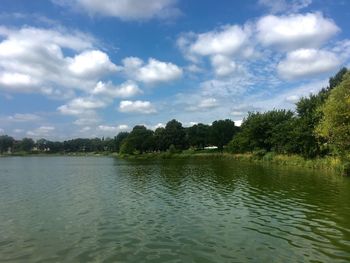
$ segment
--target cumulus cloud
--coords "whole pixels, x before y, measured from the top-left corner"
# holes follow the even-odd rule
[[[319,47],[338,32],[341,31],[340,30],[333,20],[324,17],[322,13],[309,13],[305,14],[294,14],[281,16],[269,15],[261,18],[257,23],[257,38],[259,42],[265,46],[269,46],[283,50],[292,50],[302,48]]]
[[[7,117],[7,120],[15,122],[30,122],[37,121],[41,119],[41,117],[35,114],[27,113],[17,113],[13,115]]]
[[[309,6],[311,3],[312,5],[312,0],[259,0],[259,4],[265,7],[272,13],[278,13],[285,12],[294,13]]]
[[[120,102],[119,109],[120,112],[129,113],[136,113],[147,114],[156,113],[156,110],[154,106],[151,102],[147,101],[139,101],[141,100],[133,101],[126,100]]]
[[[47,137],[45,138],[51,137],[52,133],[55,129],[55,127],[51,126],[40,126],[40,127],[34,130],[27,131],[26,135],[32,137],[36,138]]]
[[[85,77],[89,77],[93,76],[95,77],[99,77],[107,73],[113,72],[117,71],[117,66],[112,63],[109,58],[107,54],[101,51],[97,50],[93,50],[89,51],[85,51],[77,55],[73,59],[69,59],[69,63],[68,67],[70,71],[74,74],[78,76]]]
[[[323,50],[311,49],[298,49],[287,54],[286,58],[279,63],[277,67],[278,73],[282,78],[289,80],[298,79],[307,77],[316,76],[320,74],[329,73],[335,70],[340,67],[341,62],[334,53],[327,51]]]
[[[0,27],[0,36],[2,36],[0,43],[0,88],[8,91],[17,92],[34,92],[52,96],[52,97],[61,98],[71,96],[74,90],[80,90],[87,91],[92,88],[101,77],[108,73],[116,72],[117,68],[110,60],[107,54],[94,48],[96,41],[91,36],[75,31],[68,31],[64,29],[46,29],[31,27],[24,27],[19,29],[15,29],[4,27]],[[73,54],[73,57],[68,56],[67,54]]]
[[[116,17],[122,20],[145,20],[155,18],[162,18],[173,17],[181,13],[176,6],[177,0],[146,0],[148,1],[140,0],[51,0],[55,3],[65,6],[70,6],[77,9],[82,10],[86,12],[91,16],[98,15],[110,17]]]
[[[122,60],[124,70],[127,75],[134,80],[142,82],[146,84],[155,84],[168,82],[173,81],[180,78],[183,74],[183,70],[175,64],[168,62],[164,62],[157,60],[151,57],[146,64],[140,59],[135,57],[129,57]]]
[[[224,27],[219,30],[212,31],[205,33],[197,35],[195,42],[190,45],[190,51],[203,56],[219,54],[229,55],[234,54],[242,50],[248,39],[248,32],[239,26],[235,25]]]
[[[177,39],[177,45],[181,50],[186,58],[194,63],[191,68],[195,73],[199,69],[197,65],[201,60],[201,58],[209,58],[212,67],[217,77],[225,77],[230,75],[240,69],[237,63],[237,60],[247,59],[254,55],[254,46],[251,40],[252,26],[248,24],[244,26],[234,25],[227,25],[204,33],[196,34],[192,32],[191,33],[183,34]]]
[[[138,86],[135,82],[131,81],[127,81],[118,86],[113,85],[111,82],[106,83],[99,81],[93,90],[92,93],[98,95],[109,96],[113,98],[125,98],[132,97],[134,96],[142,93],[141,89]]]
[[[87,98],[79,97],[81,98],[76,98],[72,100],[67,104],[58,107],[58,109],[62,114],[67,115],[79,115],[86,114],[87,112],[102,108],[104,108],[107,104],[106,102],[95,98]]]
[[[237,71],[239,67],[236,62],[231,59],[228,58],[228,57],[221,55],[216,55],[211,58],[211,63],[217,76],[228,76],[232,74],[236,71]]]
[[[111,132],[114,133],[119,131],[128,130],[129,128],[129,126],[124,124],[122,124],[117,126],[103,125],[99,125],[97,128],[101,131],[107,132]]]
[[[190,33],[182,35],[178,38],[177,43],[178,47],[190,58],[197,55],[202,56],[223,55],[227,56],[238,55],[248,55],[251,53],[251,49],[249,46],[249,38],[251,33],[250,26],[242,27],[238,25],[228,25],[212,31],[199,34]]]

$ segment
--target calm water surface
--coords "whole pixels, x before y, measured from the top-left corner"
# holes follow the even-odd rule
[[[26,158],[0,158],[0,262],[220,262],[350,262],[350,179],[313,171],[254,165],[225,160],[195,160],[127,161],[110,158],[76,157],[30,157]]]

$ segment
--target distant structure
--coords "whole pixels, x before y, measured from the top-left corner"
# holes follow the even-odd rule
[[[208,146],[203,148],[206,150],[211,150],[218,149],[218,147],[216,146]]]

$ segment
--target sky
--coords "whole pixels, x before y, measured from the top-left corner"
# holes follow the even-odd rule
[[[134,125],[142,124],[151,129],[164,126],[170,119],[176,119],[188,127],[196,123],[209,124],[218,119],[231,119],[239,125],[249,111],[264,111],[283,108],[293,110],[299,98],[314,93],[327,86],[328,79],[344,66],[350,67],[350,1],[316,0],[252,0],[242,1],[220,0],[42,0],[0,0],[0,134],[7,134],[19,139],[25,137],[61,140],[82,137],[112,137],[122,131],[130,131]]]

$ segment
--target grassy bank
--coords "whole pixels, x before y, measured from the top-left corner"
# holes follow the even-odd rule
[[[92,152],[88,153],[84,152],[66,153],[40,153],[34,152],[30,153],[26,152],[18,152],[10,154],[2,154],[0,157],[5,157],[16,156],[20,157],[33,156],[43,157],[48,156],[90,156],[92,157],[107,156],[120,158],[128,160],[143,160],[166,159],[186,159],[190,158],[209,159],[229,159],[233,160],[258,163],[300,167],[314,169],[333,171],[339,174],[350,176],[350,163],[342,161],[341,158],[329,156],[321,158],[310,159],[306,159],[298,155],[286,155],[271,153],[260,152],[239,154],[235,154],[224,152],[220,152],[216,150],[205,150],[201,151],[189,150],[179,152],[166,152],[148,153],[128,155],[124,155],[108,152]]]
[[[185,151],[181,153],[171,153],[167,152],[163,153],[148,153],[133,155],[118,155],[118,157],[125,159],[135,159],[139,160],[158,159],[175,159],[198,158],[210,158],[227,159],[250,162],[268,164],[299,167],[324,170],[333,171],[339,174],[350,175],[349,170],[349,163],[344,162],[339,158],[330,156],[322,158],[306,159],[298,155],[285,155],[270,153],[263,154],[255,153],[235,154],[229,153],[192,151]]]

